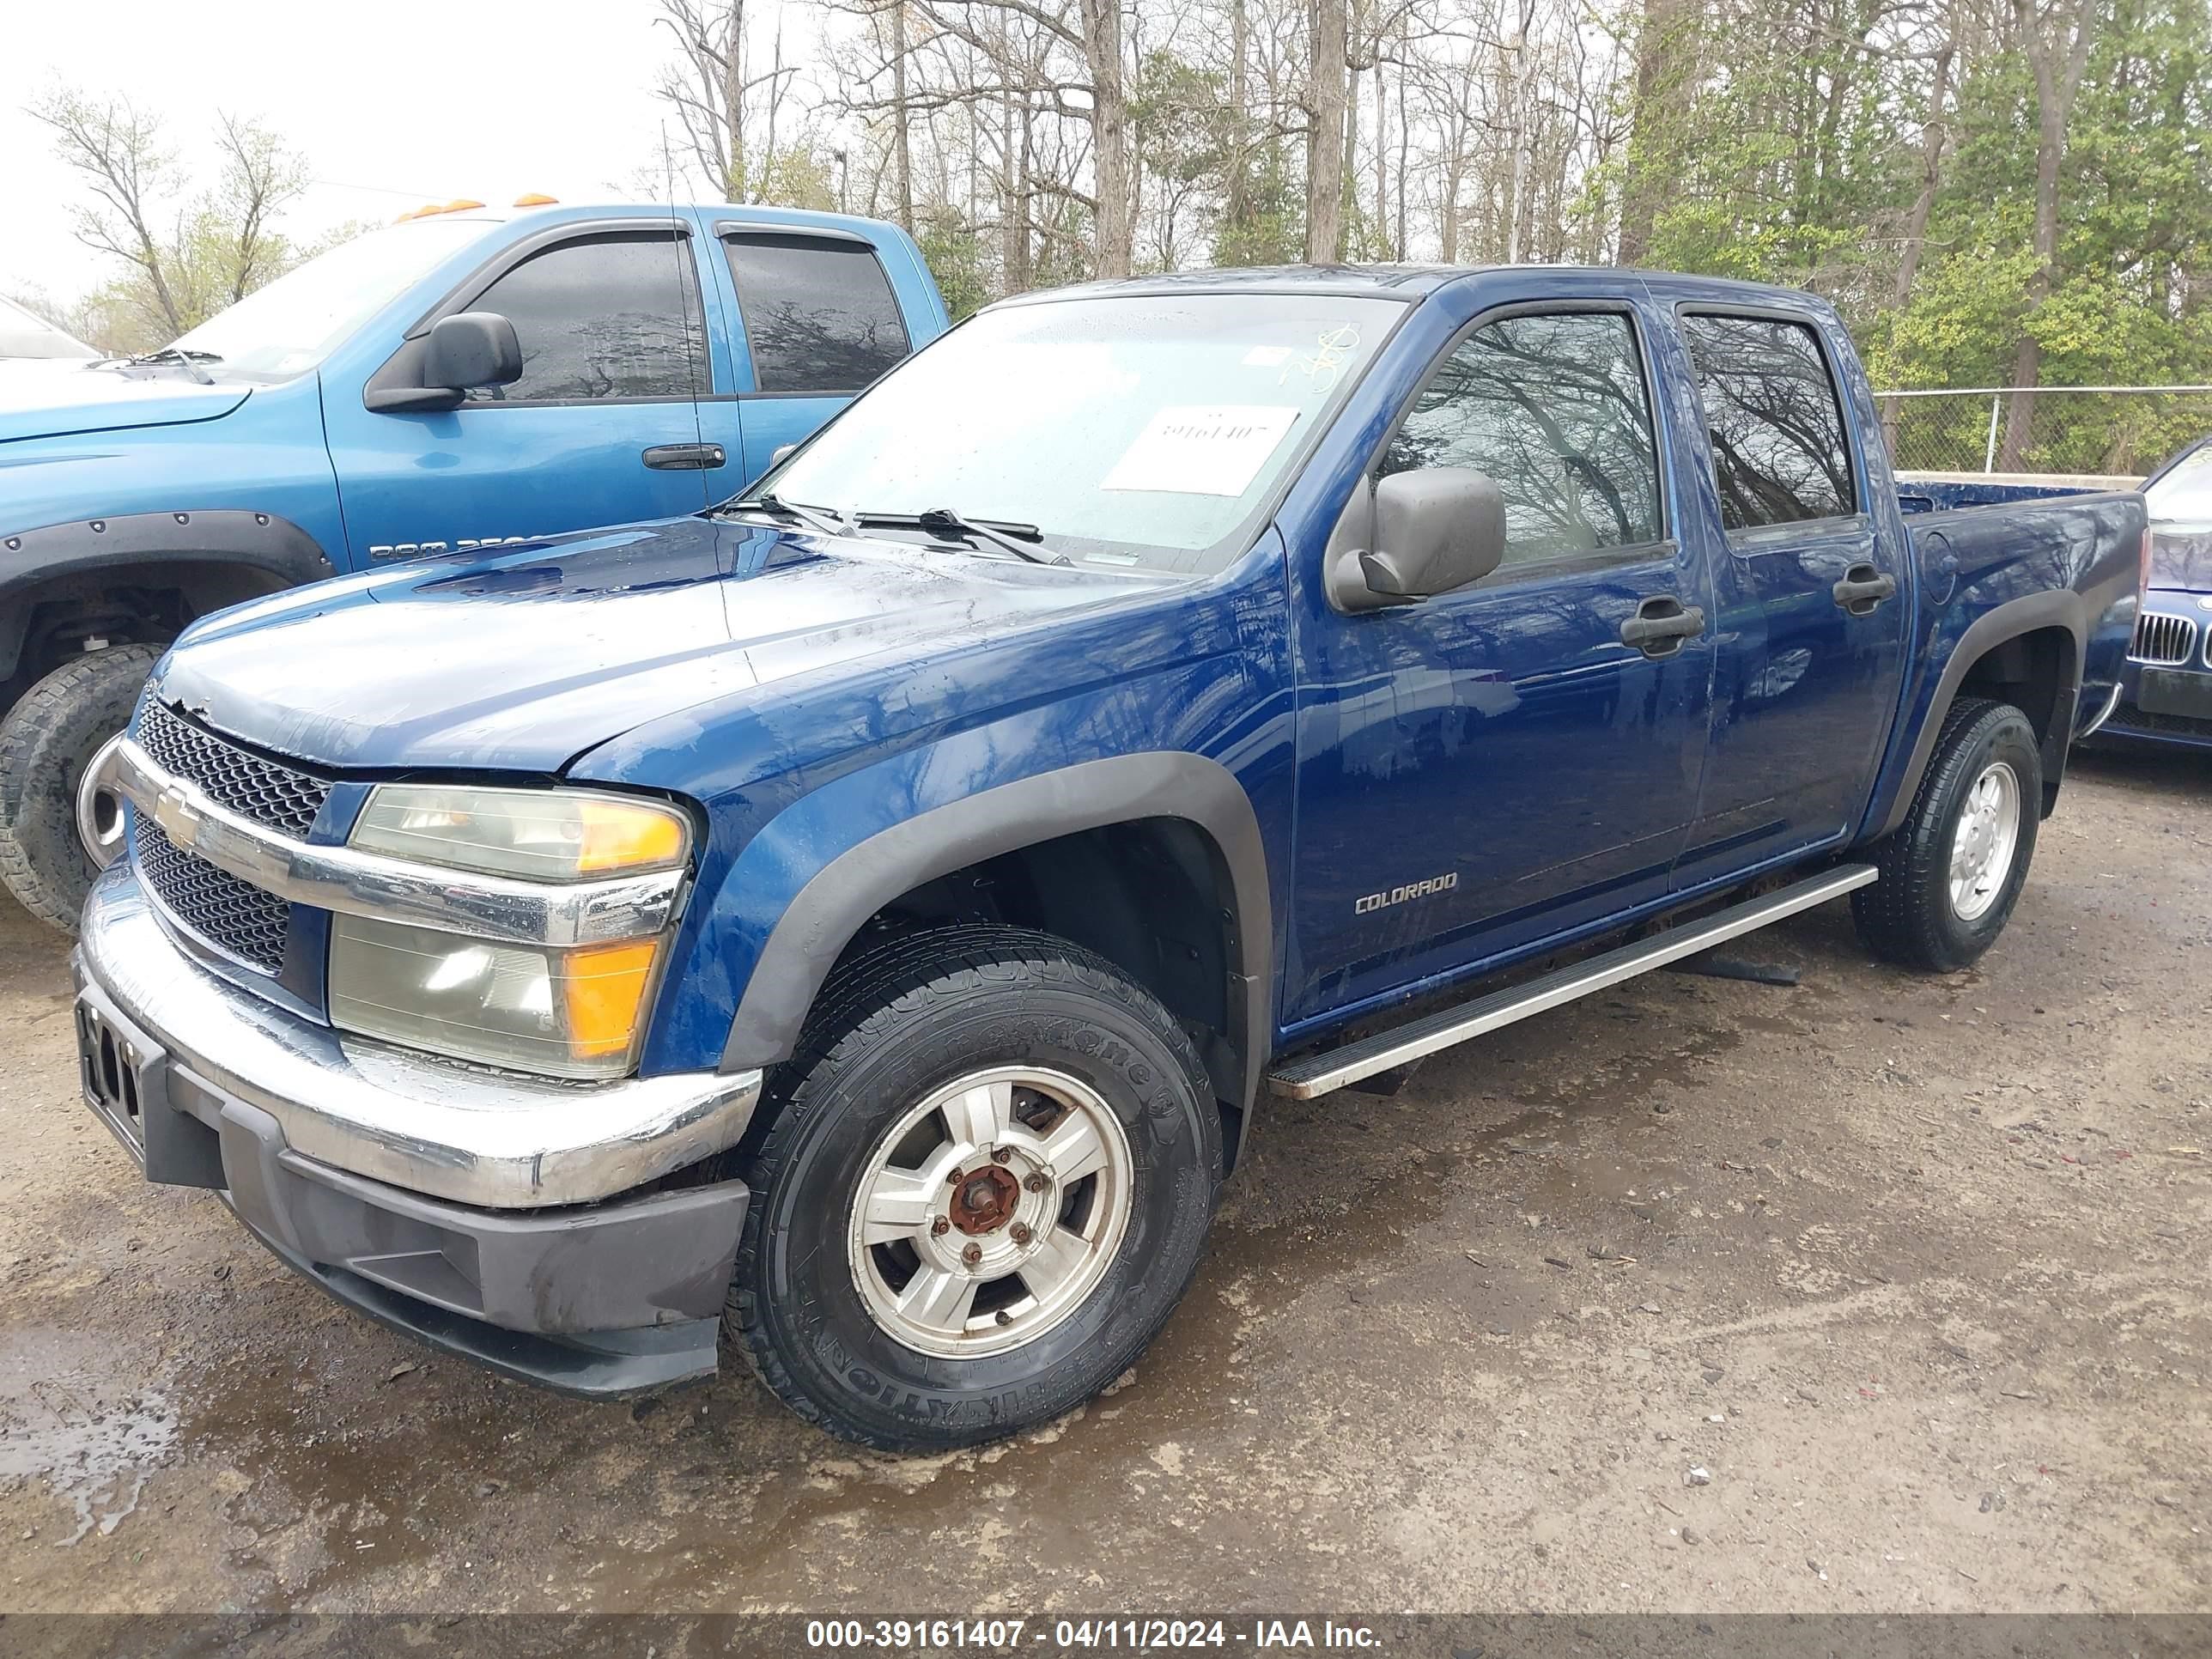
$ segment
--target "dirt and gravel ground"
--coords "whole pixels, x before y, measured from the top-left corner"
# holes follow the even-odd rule
[[[2206,1610],[2212,1557],[2212,761],[2094,757],[2080,765],[2010,932],[1978,971],[1929,981],[1869,965],[1838,904],[1755,941],[1747,954],[1803,968],[1798,989],[1659,974],[1435,1061],[1401,1093],[1271,1108],[1194,1294],[1124,1387],[1047,1430],[980,1453],[909,1461],[855,1453],[784,1414],[744,1376],[636,1408],[562,1401],[423,1352],[341,1310],[247,1242],[211,1197],[145,1187],[75,1097],[64,949],[11,907],[0,927],[0,1609],[1010,1609]]]

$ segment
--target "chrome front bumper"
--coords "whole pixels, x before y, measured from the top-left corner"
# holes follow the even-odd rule
[[[573,1084],[495,1072],[342,1035],[257,1000],[202,969],[171,939],[126,862],[106,870],[95,884],[82,917],[74,969],[191,1076],[273,1118],[288,1148],[321,1164],[419,1194],[496,1210],[588,1203],[620,1194],[735,1144],[760,1096],[761,1073],[687,1073],[604,1084]]]

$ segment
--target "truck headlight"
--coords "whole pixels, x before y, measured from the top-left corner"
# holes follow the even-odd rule
[[[654,939],[562,950],[488,941],[378,920],[341,915],[334,917],[330,955],[329,1012],[332,1024],[343,1030],[466,1060],[567,1078],[600,1079],[624,1075],[631,1066],[661,943]]]
[[[495,941],[343,913],[333,917],[329,959],[328,1017],[340,1029],[455,1057],[570,1079],[623,1076],[632,1066],[663,941],[656,938],[562,948]],[[691,823],[685,813],[661,803],[602,793],[387,783],[374,787],[348,840],[353,848],[417,863],[556,885],[680,868],[690,856]]]
[[[562,883],[679,867],[689,859],[690,825],[686,816],[672,806],[633,798],[590,792],[387,784],[375,787],[349,839],[351,847],[395,857],[492,875]]]

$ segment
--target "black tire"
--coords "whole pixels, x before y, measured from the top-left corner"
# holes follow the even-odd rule
[[[72,936],[96,869],[82,848],[76,821],[76,795],[85,770],[101,744],[127,725],[144,683],[165,648],[156,644],[125,644],[83,654],[45,676],[30,688],[0,723],[0,879],[30,914]]]
[[[1859,935],[1870,951],[1887,960],[1925,971],[1952,972],[1972,964],[1994,943],[2013,913],[2032,860],[2042,805],[2040,755],[2034,731],[2020,708],[1983,699],[1960,699],[1947,714],[1926,772],[1902,825],[1876,849],[1880,879],[1851,893],[1852,914]],[[1949,866],[1954,836],[1971,791],[1993,763],[2010,766],[2019,788],[2018,830],[2009,867],[1988,908],[1971,918],[1960,915],[1952,902]]]
[[[1093,1396],[1135,1361],[1185,1293],[1201,1257],[1223,1172],[1219,1115],[1194,1048],[1171,1014],[1102,957],[1052,936],[1001,926],[959,926],[908,935],[865,954],[826,984],[793,1059],[779,1071],[737,1162],[752,1192],[723,1328],[767,1386],[801,1417],[846,1439],[890,1451],[940,1451],[992,1440],[1059,1415]],[[1123,1127],[1133,1170],[1126,1227],[1102,1279],[1068,1312],[1021,1347],[984,1357],[929,1355],[896,1340],[869,1311],[848,1254],[848,1229],[870,1155],[903,1115],[933,1091],[974,1071],[1000,1064],[1048,1067],[1086,1084]]]

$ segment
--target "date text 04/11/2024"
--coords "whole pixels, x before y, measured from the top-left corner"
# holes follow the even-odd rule
[[[986,1650],[1018,1650],[1026,1642],[1065,1650],[1157,1650],[1228,1646],[1231,1643],[1265,1649],[1323,1648],[1373,1650],[1382,1645],[1371,1628],[1322,1619],[1317,1630],[1310,1620],[1255,1620],[1249,1630],[1231,1629],[1224,1620],[1120,1619],[1055,1620],[1050,1626],[1020,1619],[963,1620],[809,1620],[806,1643],[812,1649],[945,1649],[972,1645]]]

